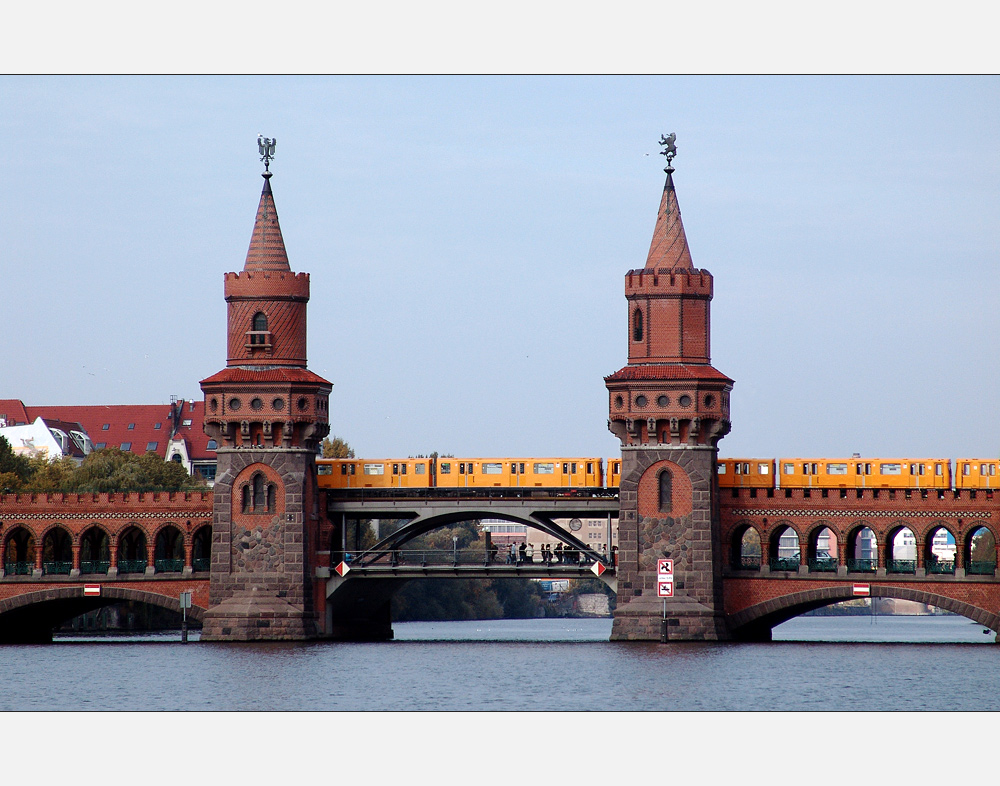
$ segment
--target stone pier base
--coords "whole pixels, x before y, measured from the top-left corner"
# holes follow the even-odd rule
[[[302,641],[316,638],[318,633],[315,617],[281,598],[251,592],[237,594],[208,610],[204,617],[201,641]]]
[[[664,619],[666,619],[666,641],[729,641],[733,638],[728,629],[724,616],[693,600],[683,597],[668,599],[666,617],[664,618],[663,599],[639,597],[615,609],[611,638],[612,641],[663,641]]]

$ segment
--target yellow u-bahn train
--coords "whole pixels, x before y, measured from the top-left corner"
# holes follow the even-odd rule
[[[951,459],[903,459],[861,458],[856,456],[848,459],[814,458],[745,459],[735,458],[719,459],[717,466],[717,475],[720,488],[866,488],[955,490],[968,489],[996,489],[1000,480],[1000,461],[993,459],[957,459],[953,473]]]
[[[593,457],[508,458],[467,458],[443,457],[439,458],[375,459],[317,459],[319,485],[324,488],[345,489],[436,488],[543,488],[547,489],[570,488],[618,488],[622,460]]]
[[[443,458],[343,459],[317,459],[320,487],[337,489],[446,488],[454,489],[525,488],[558,489],[619,488],[622,462],[619,458],[579,457],[517,458]],[[993,459],[958,459],[953,465],[950,459],[890,459],[853,457],[848,459],[816,458],[723,458],[716,463],[719,488],[789,489],[794,488],[865,488],[954,490],[969,489],[994,489],[1000,487],[1000,461]]]

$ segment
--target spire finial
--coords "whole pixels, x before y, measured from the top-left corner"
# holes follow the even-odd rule
[[[677,151],[675,143],[676,137],[675,132],[665,136],[661,134],[661,139],[658,143],[665,148],[659,152],[666,157],[667,165],[664,171],[669,174],[673,172],[672,161],[675,156]]]
[[[269,178],[269,163],[275,154],[275,149],[276,139],[270,139],[258,134],[257,138],[260,155],[260,160],[265,163],[265,171],[264,176]]]

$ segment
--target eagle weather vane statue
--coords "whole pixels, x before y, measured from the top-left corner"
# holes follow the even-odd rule
[[[260,156],[260,160],[265,163],[265,171],[269,173],[269,166],[270,160],[275,156],[275,149],[276,139],[270,139],[258,134],[257,138]]]
[[[675,143],[676,137],[676,133],[671,133],[665,136],[661,134],[661,139],[658,144],[665,148],[659,152],[666,157],[667,164],[666,172],[672,171],[672,163],[677,151]]]

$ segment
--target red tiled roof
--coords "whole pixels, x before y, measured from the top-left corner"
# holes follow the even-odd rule
[[[20,400],[12,399],[0,399],[0,418],[6,419],[8,425],[22,425],[30,423],[33,419],[29,420],[26,409]]]
[[[670,268],[692,268],[693,264],[682,222],[679,206],[671,174],[668,172],[645,268],[649,269]]]
[[[26,408],[30,421],[40,416],[47,421],[60,420],[79,423],[96,446],[117,447],[127,443],[131,452],[141,454],[147,452],[147,447],[165,459],[173,425],[171,418],[172,408],[170,404],[152,405],[35,406]],[[203,431],[204,401],[182,401],[175,432],[188,441],[189,458],[196,460],[213,460],[216,452],[207,449],[208,437]]]
[[[203,380],[199,384],[222,383],[269,382],[286,383],[299,383],[320,384],[331,387],[332,383],[304,368],[288,367],[256,370],[233,367],[223,370]]]
[[[30,406],[28,410],[32,418],[40,416],[45,420],[54,419],[73,421],[81,424],[96,447],[118,447],[127,442],[130,451],[141,455],[146,452],[148,443],[157,442],[155,453],[165,457],[171,426],[169,404],[157,405],[104,405],[82,406]],[[153,428],[157,422],[161,425],[159,429]],[[128,425],[133,423],[133,428],[129,430]]]
[[[668,364],[647,364],[627,366],[604,378],[606,382],[615,381],[638,380],[717,380],[731,383],[734,381],[708,365]]]

